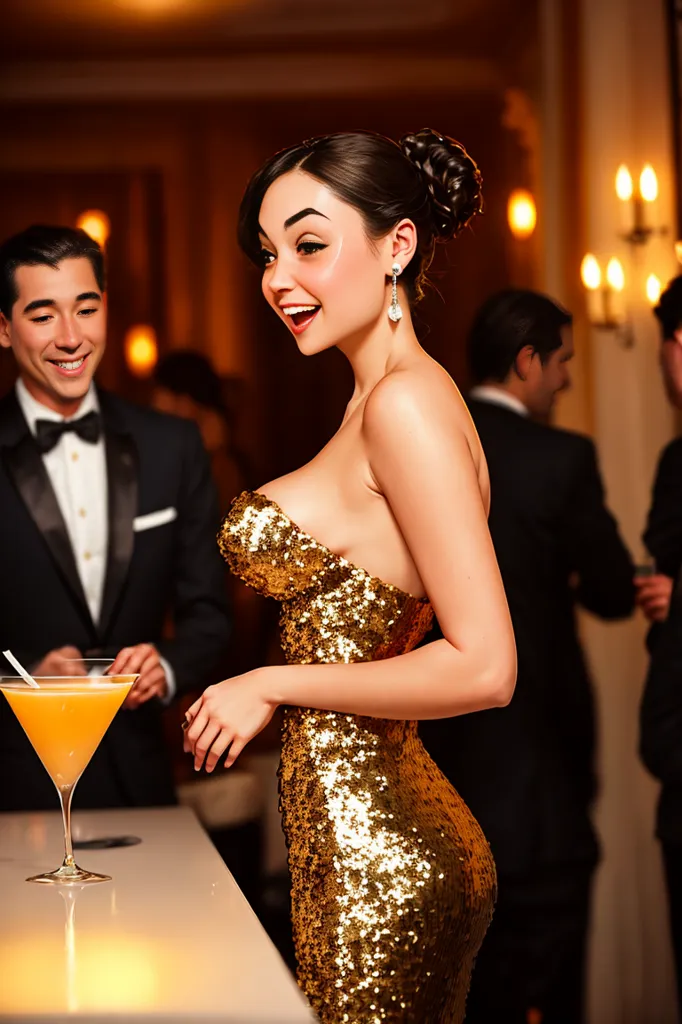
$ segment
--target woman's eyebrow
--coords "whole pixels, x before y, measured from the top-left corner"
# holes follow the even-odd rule
[[[289,228],[305,217],[311,215],[315,215],[329,219],[327,216],[312,208],[305,208],[287,219],[284,223],[285,230]]]

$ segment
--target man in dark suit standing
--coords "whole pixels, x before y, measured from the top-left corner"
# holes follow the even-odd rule
[[[0,346],[12,350],[20,370],[16,387],[0,401],[0,570],[3,582],[0,598],[0,649],[9,648],[36,675],[59,675],[68,659],[92,655],[115,658],[114,670],[141,674],[78,785],[76,806],[106,807],[167,804],[175,801],[171,769],[162,736],[161,707],[176,693],[211,682],[228,637],[222,566],[215,540],[219,514],[207,458],[195,425],[138,407],[97,389],[92,379],[106,346],[105,278],[102,251],[84,232],[70,228],[35,226],[0,245]],[[0,701],[0,774],[7,782],[0,792],[0,811],[55,808],[55,789],[5,700]],[[161,639],[169,615],[173,622],[173,639]],[[2,660],[0,671],[14,673]]]
[[[653,491],[652,502],[643,539],[654,560],[655,572],[637,580],[638,603],[653,626],[649,636],[649,648],[654,647],[660,634],[659,625],[667,619],[674,581],[682,568],[682,438],[676,438],[665,447],[659,461]],[[678,276],[669,283],[654,311],[661,328],[660,365],[668,399],[674,408],[682,410],[682,276]]]
[[[491,844],[499,875],[499,903],[474,971],[466,1024],[579,1024],[583,1019],[584,968],[591,882],[599,851],[588,811],[595,791],[593,759],[594,719],[592,689],[576,629],[575,612],[577,603],[603,618],[618,619],[633,612],[633,565],[605,503],[594,446],[589,439],[544,425],[558,392],[569,385],[568,363],[573,354],[570,314],[543,295],[512,289],[489,298],[476,317],[469,339],[470,368],[479,385],[471,391],[469,405],[488,463],[491,482],[490,528],[514,624],[518,655],[518,683],[509,707],[420,726],[427,748],[472,809]]]
[[[653,650],[641,710],[640,754],[646,766],[662,783],[657,816],[657,835],[662,845],[668,895],[670,920],[676,968],[679,1005],[682,1012],[682,586],[678,580],[672,599],[668,618],[660,627]]]
[[[682,438],[676,438],[667,445],[660,457],[644,541],[655,560],[657,573],[639,582],[638,600],[653,625],[648,638],[652,655],[641,708],[640,752],[643,761],[652,774],[662,782],[657,814],[656,833],[662,845],[668,895],[669,913],[676,968],[679,1008],[682,1013],[682,576]],[[654,311],[661,325],[660,364],[668,398],[675,408],[682,409],[682,275],[670,281]]]

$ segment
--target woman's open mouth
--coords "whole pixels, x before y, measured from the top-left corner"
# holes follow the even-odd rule
[[[283,312],[289,318],[292,331],[296,334],[302,333],[314,320],[321,307],[320,305],[307,305],[293,306],[289,306],[281,307]]]

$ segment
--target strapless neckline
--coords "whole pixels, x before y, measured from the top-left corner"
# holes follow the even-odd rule
[[[425,605],[429,604],[428,596],[418,597],[393,584],[387,582],[369,572],[367,569],[352,562],[335,552],[299,526],[291,517],[276,501],[260,491],[244,490],[240,496],[255,497],[265,502],[276,510],[301,537],[314,544],[322,551],[340,564],[365,575],[371,582],[379,585],[414,602]]]

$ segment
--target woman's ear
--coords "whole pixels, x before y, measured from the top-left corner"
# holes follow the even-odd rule
[[[391,265],[395,262],[399,263],[403,271],[415,254],[417,246],[417,231],[413,222],[407,218],[398,223],[391,233],[390,237],[391,241],[390,253],[391,259]],[[390,275],[390,266],[385,271]]]

